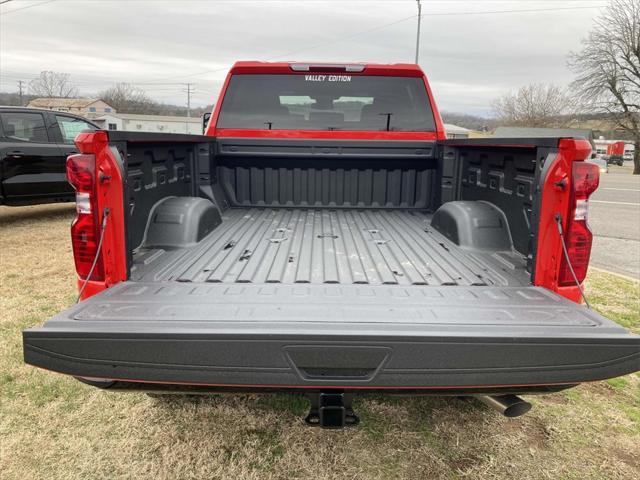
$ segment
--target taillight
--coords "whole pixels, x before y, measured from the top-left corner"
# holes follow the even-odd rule
[[[582,161],[573,162],[571,185],[571,204],[565,236],[565,241],[570,262],[575,274],[575,280],[572,274],[567,259],[563,256],[559,271],[558,285],[563,286],[574,285],[576,280],[581,283],[585,279],[588,267],[593,236],[588,224],[588,198],[597,188],[599,184],[599,167],[595,164]]]
[[[593,163],[581,161],[573,162],[572,177],[573,194],[577,200],[585,200],[598,188],[599,182],[599,166]]]
[[[67,176],[69,182],[76,191],[76,217],[73,222],[71,228],[72,245],[77,274],[82,278],[86,279],[97,255],[100,232],[100,225],[98,217],[98,209],[96,203],[96,177],[95,156],[91,154],[76,154],[68,157],[66,164]],[[98,261],[89,280],[104,280],[104,269],[102,262]]]

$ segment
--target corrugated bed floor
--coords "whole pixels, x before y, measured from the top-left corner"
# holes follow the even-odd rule
[[[132,280],[151,281],[246,283],[299,283],[437,285],[526,285],[528,280],[523,257],[509,252],[486,252],[462,250],[430,226],[430,216],[420,212],[396,210],[366,210],[294,209],[274,209],[231,209],[224,212],[222,224],[194,247],[174,250],[151,249],[138,252],[134,257]]]

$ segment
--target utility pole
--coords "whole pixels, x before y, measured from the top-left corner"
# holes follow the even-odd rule
[[[417,1],[418,11],[417,35],[416,39],[415,58],[415,63],[418,64],[419,62],[419,54],[420,38],[421,16],[421,5],[420,0],[415,0]]]
[[[20,80],[16,83],[18,83],[19,92],[19,96],[20,106],[24,106],[23,99],[23,87],[25,82],[21,80]]]
[[[190,117],[190,113],[191,95],[192,91],[191,89],[193,84],[192,83],[188,83],[186,84],[187,88],[187,117]]]
[[[186,91],[187,95],[187,118],[190,118],[190,113],[191,106],[190,108],[191,103],[192,83],[185,83],[186,87],[187,87]],[[186,126],[186,132],[188,135],[189,131],[189,122],[187,119]]]

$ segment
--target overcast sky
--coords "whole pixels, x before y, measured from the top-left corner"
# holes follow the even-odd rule
[[[12,0],[0,6],[0,91],[16,91],[16,81],[33,79],[42,69],[67,72],[83,94],[90,94],[119,81],[138,83],[155,100],[185,105],[186,96],[182,82],[193,82],[196,89],[192,105],[208,105],[216,98],[227,69],[235,60],[276,60],[394,62],[413,62],[417,19],[416,0],[292,0],[288,1],[198,0]],[[579,48],[595,17],[604,10],[608,0],[516,0],[502,1],[422,0],[423,8],[420,61],[429,78],[441,110],[489,115],[491,100],[505,92],[534,81],[566,85],[573,77],[566,67],[566,53]],[[503,12],[506,10],[545,10],[532,12]]]

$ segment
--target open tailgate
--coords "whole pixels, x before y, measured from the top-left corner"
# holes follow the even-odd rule
[[[618,376],[640,370],[640,338],[593,311],[540,287],[438,287],[383,285],[239,284],[200,284],[123,282],[55,316],[40,327],[23,332],[25,362],[29,364],[75,376],[147,382],[197,384],[224,386],[386,388],[479,389],[483,387],[572,384]]]

